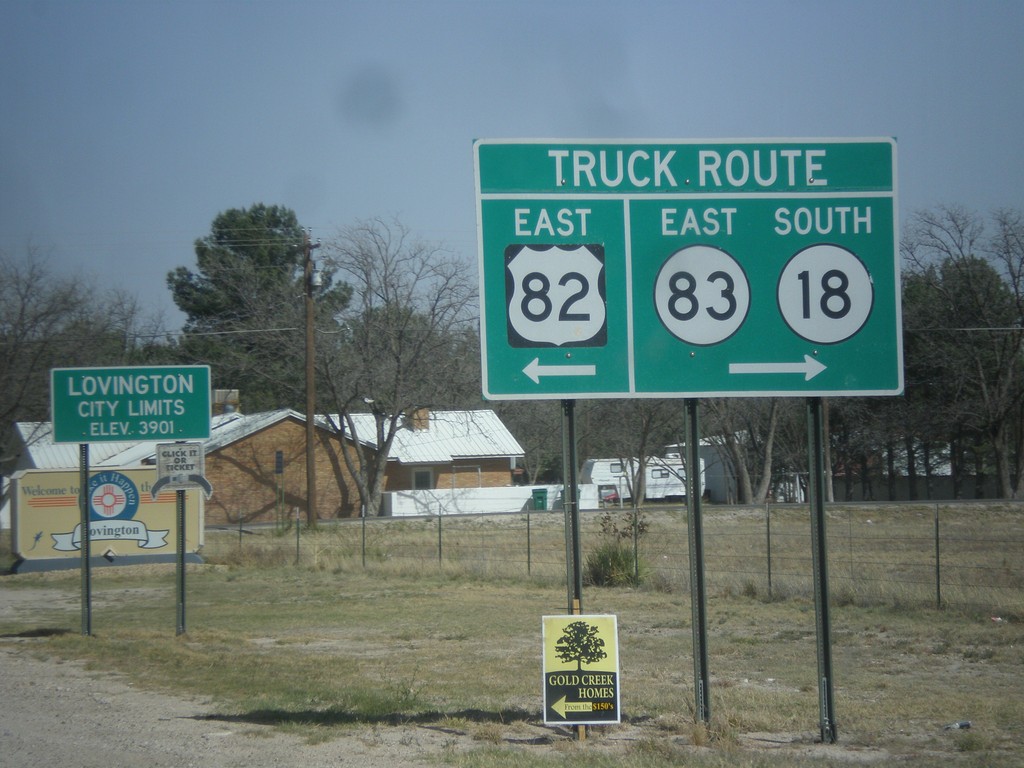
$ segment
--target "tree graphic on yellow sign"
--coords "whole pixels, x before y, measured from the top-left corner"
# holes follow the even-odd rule
[[[585,621],[576,621],[569,624],[564,628],[562,636],[555,643],[555,655],[561,661],[567,663],[576,662],[578,670],[582,670],[582,665],[594,663],[607,657],[607,653],[603,649],[606,642],[598,636],[599,628]]]

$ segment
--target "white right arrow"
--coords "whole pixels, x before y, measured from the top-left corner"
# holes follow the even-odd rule
[[[803,373],[807,382],[826,369],[825,365],[808,355],[804,355],[804,361],[799,363],[733,363],[729,365],[729,374],[765,374],[788,373]]]

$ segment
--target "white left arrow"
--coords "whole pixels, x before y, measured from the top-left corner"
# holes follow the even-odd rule
[[[541,365],[538,358],[534,358],[522,371],[535,383],[539,384],[541,376],[591,376],[596,375],[596,366],[584,364],[578,365]]]
[[[804,374],[805,380],[809,381],[826,369],[826,366],[808,355],[804,355],[804,361],[797,363],[786,363],[782,362],[770,363],[733,363],[729,365],[729,374],[761,374],[792,373]]]

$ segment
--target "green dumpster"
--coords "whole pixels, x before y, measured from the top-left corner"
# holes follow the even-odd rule
[[[532,491],[533,510],[547,510],[547,497],[548,493],[547,488],[534,488]]]

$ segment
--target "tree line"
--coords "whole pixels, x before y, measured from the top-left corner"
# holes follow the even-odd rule
[[[309,252],[308,234],[289,208],[260,204],[217,214],[208,233],[194,241],[194,266],[179,266],[167,275],[168,291],[186,319],[181,330],[169,330],[124,292],[103,293],[81,279],[56,275],[36,249],[19,256],[0,252],[0,429],[4,437],[3,467],[13,462],[12,424],[49,419],[49,371],[51,367],[210,364],[214,388],[239,389],[242,411],[255,412],[286,407],[305,412],[305,296],[313,296],[317,414],[329,414],[328,428],[341,437],[342,455],[368,510],[379,510],[388,450],[406,415],[418,409],[494,407],[524,448],[523,475],[531,484],[561,479],[560,407],[556,401],[517,401],[486,404],[481,401],[475,259],[418,238],[398,220],[374,219],[352,223]],[[949,478],[949,495],[1015,498],[1024,490],[1024,381],[1021,344],[1024,331],[1024,218],[1019,210],[999,210],[985,216],[958,206],[915,213],[906,226],[901,244],[905,396],[831,399],[827,404],[833,491],[838,499],[929,498],[937,477]],[[802,398],[702,400],[702,432],[715,444],[735,477],[734,501],[751,504],[778,497],[806,474],[806,425]],[[580,458],[603,456],[646,459],[683,440],[681,400],[579,400],[577,411]],[[352,413],[372,413],[376,435],[356,435]],[[316,267],[312,277],[304,267],[311,253]],[[364,450],[366,437],[383,450]]]

